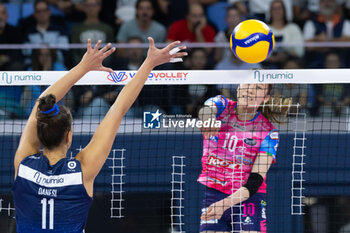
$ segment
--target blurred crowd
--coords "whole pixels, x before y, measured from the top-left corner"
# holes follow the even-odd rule
[[[191,0],[36,0],[7,0],[0,2],[0,44],[42,44],[42,49],[0,50],[0,71],[22,70],[45,71],[57,71],[70,69],[80,61],[85,49],[67,49],[70,43],[86,43],[89,37],[95,44],[99,39],[103,42],[138,44],[147,43],[147,36],[152,36],[156,42],[170,42],[176,40],[187,42],[228,42],[233,29],[243,20],[252,18],[261,20],[267,23],[275,34],[275,40],[284,44],[274,49],[273,54],[261,64],[249,64],[238,60],[228,48],[190,48],[188,58],[181,64],[167,64],[157,68],[171,70],[204,70],[279,69],[322,68],[334,69],[350,67],[350,59],[346,59],[349,48],[304,47],[303,42],[350,42],[350,0]],[[230,98],[235,98],[235,85],[205,85],[179,86],[171,85],[162,87],[148,86],[142,91],[141,96],[128,114],[135,117],[142,117],[142,111],[159,109],[169,114],[191,114],[195,117],[198,108],[206,98],[221,93]],[[294,102],[299,102],[302,110],[313,116],[340,116],[347,113],[350,102],[350,86],[341,84],[307,85],[288,84],[275,86],[275,94],[280,94],[286,97],[293,97]],[[105,113],[120,91],[120,87],[112,86],[93,86],[75,87],[62,102],[70,107],[76,117],[98,118]],[[20,118],[28,116],[35,100],[45,87],[39,86],[27,86],[23,87],[0,87],[0,117],[5,118]],[[136,70],[142,62],[146,54],[146,49],[140,48],[120,49],[104,64],[116,70]],[[50,45],[60,45],[59,49],[49,49]]]

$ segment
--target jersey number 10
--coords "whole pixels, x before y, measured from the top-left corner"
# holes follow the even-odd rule
[[[237,136],[233,135],[231,137],[229,133],[226,133],[226,136],[223,147],[224,149],[228,149],[230,152],[234,152],[236,148],[238,140]]]
[[[46,198],[44,198],[41,200],[42,208],[42,229],[47,229],[46,223],[47,217],[46,219],[47,209],[47,205],[48,203],[50,208],[49,213],[49,228],[50,230],[54,229],[54,199],[49,199],[48,202]]]

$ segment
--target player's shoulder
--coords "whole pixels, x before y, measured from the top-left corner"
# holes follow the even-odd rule
[[[40,153],[36,153],[38,154],[33,154],[29,156],[28,156],[21,161],[21,164],[36,162],[41,160],[42,158],[42,154]]]

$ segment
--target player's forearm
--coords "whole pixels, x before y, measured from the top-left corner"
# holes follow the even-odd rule
[[[79,64],[73,68],[65,75],[48,88],[42,93],[40,97],[45,96],[43,95],[51,94],[55,95],[57,102],[63,98],[76,82],[80,80],[89,70],[87,68],[80,64]]]
[[[247,200],[249,197],[249,192],[246,187],[241,187],[235,192],[229,196],[227,198],[223,199],[223,205],[225,209],[226,210],[232,206],[236,205]]]
[[[146,59],[144,63],[143,63],[136,74],[128,84],[123,88],[118,97],[113,105],[113,108],[117,108],[123,117],[127,112],[138,96],[144,85],[147,79],[149,74],[152,70],[154,67],[149,63],[147,59]]]
[[[97,146],[103,142],[103,147],[95,146],[101,149],[99,152],[102,155],[108,156],[108,154],[114,141],[114,140],[123,117],[127,112],[139,94],[149,74],[153,68],[153,66],[149,64],[147,60],[146,60],[133,78],[122,90],[108,112],[105,117],[96,131],[91,144],[96,141]]]

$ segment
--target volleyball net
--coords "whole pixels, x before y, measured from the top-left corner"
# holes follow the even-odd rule
[[[350,96],[348,85],[350,70],[345,69],[301,70],[266,70],[214,71],[178,70],[152,71],[139,97],[123,119],[110,154],[95,182],[94,191],[94,202],[89,215],[86,232],[190,232],[199,232],[202,203],[205,198],[205,186],[196,181],[202,169],[203,139],[200,129],[204,122],[198,121],[198,112],[208,98],[222,95],[236,101],[238,84],[274,84],[271,95],[276,100],[265,104],[261,108],[288,108],[284,124],[274,124],[279,132],[279,143],[276,158],[267,175],[267,200],[260,203],[261,218],[266,220],[268,232],[338,232],[346,227],[349,220],[345,210],[350,203],[349,194],[349,175],[347,171],[350,161],[347,157],[349,147],[350,114],[349,110]],[[17,72],[0,72],[0,204],[0,232],[15,232],[14,208],[11,193],[14,177],[13,160],[20,136],[35,100],[45,88],[63,76],[66,72]],[[73,142],[67,156],[74,156],[85,147],[122,87],[135,76],[136,71],[114,71],[116,73],[90,72],[80,80],[60,103],[70,107],[73,117]],[[209,155],[206,163],[219,169],[232,170],[232,176],[243,172],[243,165],[251,165],[253,160],[243,152],[257,142],[250,136],[256,129],[248,130],[246,125],[233,123],[232,127],[247,134],[241,144],[231,136],[222,144],[234,151],[239,144],[241,153],[234,160],[224,157]],[[243,226],[250,225],[256,207],[237,204],[231,216],[232,232],[240,232]],[[291,97],[293,101],[286,103],[276,96]],[[216,184],[221,185],[228,181],[216,179]]]

